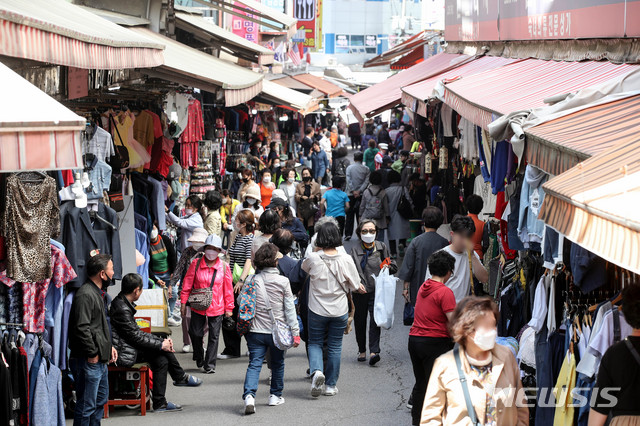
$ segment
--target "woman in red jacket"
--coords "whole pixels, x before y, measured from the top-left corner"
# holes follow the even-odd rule
[[[222,242],[220,237],[216,235],[209,235],[205,241],[204,256],[193,260],[184,279],[181,295],[181,314],[185,315],[188,298],[192,290],[212,287],[213,293],[211,304],[206,311],[192,310],[191,320],[189,331],[193,347],[193,358],[196,362],[198,368],[202,367],[204,373],[210,374],[215,372],[218,345],[223,315],[231,317],[234,306],[234,295],[232,283],[232,273],[230,267],[218,257],[222,249]],[[209,331],[207,350],[205,356],[203,343],[204,331],[207,322]]]

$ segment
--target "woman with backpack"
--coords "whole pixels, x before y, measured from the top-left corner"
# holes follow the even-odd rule
[[[406,246],[407,240],[411,235],[409,219],[413,216],[413,204],[408,189],[401,185],[401,175],[393,170],[388,173],[388,179],[390,186],[386,190],[389,204],[390,218],[388,230],[387,231],[391,255],[395,260],[401,245],[403,251]]]
[[[358,362],[366,362],[366,342],[367,316],[369,316],[369,345],[370,353],[369,364],[373,366],[380,361],[380,329],[375,322],[373,313],[375,297],[375,277],[379,275],[383,266],[389,266],[389,274],[395,274],[398,268],[396,262],[390,258],[389,250],[385,243],[376,240],[377,229],[374,220],[363,219],[355,231],[361,243],[351,249],[351,255],[359,273],[361,282],[365,288],[365,293],[353,293],[352,297],[355,308],[354,323],[356,338],[359,349]]]
[[[181,295],[181,315],[186,316],[187,303],[191,295],[206,288],[211,288],[212,294],[209,305],[206,309],[199,309],[191,301],[191,319],[189,333],[193,348],[193,357],[198,368],[202,368],[205,374],[210,374],[215,372],[218,345],[223,316],[232,317],[234,306],[234,299],[231,269],[219,256],[222,249],[222,242],[220,237],[216,235],[208,235],[204,245],[204,256],[193,260],[184,279]],[[208,340],[207,349],[205,355],[203,341],[205,325],[208,324]]]
[[[384,241],[384,230],[386,230],[389,218],[389,206],[387,194],[382,187],[382,172],[378,170],[371,173],[369,179],[370,184],[367,189],[363,192],[360,207],[360,221],[367,219],[374,221],[378,230],[376,238],[379,241]]]
[[[300,342],[298,321],[289,281],[286,277],[282,276],[277,268],[278,262],[282,255],[274,244],[266,243],[255,252],[254,264],[259,273],[248,279],[246,285],[252,281],[255,286],[255,314],[251,322],[251,326],[246,336],[247,344],[249,351],[249,364],[246,372],[243,397],[246,415],[255,413],[255,397],[258,387],[259,377],[267,351],[270,352],[271,372],[269,406],[282,405],[285,401],[282,395],[284,384],[284,350],[280,349],[275,345],[273,336],[274,322],[279,321],[289,326],[293,337],[293,347],[297,347]]]

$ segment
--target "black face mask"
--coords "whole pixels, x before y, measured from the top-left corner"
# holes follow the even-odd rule
[[[305,182],[309,182],[313,179],[310,177],[303,177],[303,181]]]
[[[105,290],[112,284],[112,279],[108,278],[107,280],[101,279],[102,283],[102,289]]]
[[[248,183],[249,181],[249,179],[247,178],[242,178],[242,182],[244,183]]]

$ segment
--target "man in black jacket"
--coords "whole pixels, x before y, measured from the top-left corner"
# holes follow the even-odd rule
[[[103,406],[108,402],[108,374],[107,363],[116,361],[118,356],[117,351],[112,347],[111,338],[106,316],[106,307],[105,300],[106,290],[114,274],[114,266],[110,255],[104,254],[97,254],[89,259],[86,266],[88,281],[80,287],[75,294],[70,312],[69,323],[69,346],[71,351],[70,366],[74,375],[77,400],[74,416],[74,426],[99,425],[103,415]]]
[[[120,355],[118,366],[129,367],[138,362],[149,362],[153,375],[153,407],[155,412],[180,411],[182,407],[166,400],[165,395],[167,379],[168,372],[174,381],[174,386],[199,386],[203,381],[185,373],[174,355],[173,342],[168,338],[163,339],[152,334],[144,332],[139,328],[134,318],[136,311],[134,302],[138,300],[142,293],[143,283],[142,278],[137,274],[128,274],[123,277],[121,291],[114,299],[111,304],[110,315],[112,327],[113,343]]]

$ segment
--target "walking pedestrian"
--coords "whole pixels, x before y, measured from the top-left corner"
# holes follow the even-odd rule
[[[325,215],[336,219],[339,225],[340,234],[342,238],[344,230],[346,217],[346,212],[350,207],[349,202],[349,198],[343,190],[343,188],[345,181],[343,177],[336,177],[334,180],[334,186],[323,194],[322,199],[322,203],[321,205]]]
[[[322,394],[332,396],[338,394],[337,383],[339,377],[343,335],[347,324],[349,307],[348,294],[352,291],[364,292],[364,287],[360,282],[360,278],[353,260],[349,255],[341,254],[335,249],[343,244],[337,224],[328,221],[319,228],[315,243],[316,250],[303,261],[302,269],[310,275],[308,315],[308,356],[312,380],[311,395],[316,398]],[[326,338],[328,356],[326,366],[323,361],[323,346]]]
[[[361,293],[353,293],[352,297],[355,309],[354,322],[356,338],[359,349],[358,361],[363,363],[367,359],[366,355],[367,317],[369,317],[369,349],[370,353],[369,364],[373,366],[380,361],[380,329],[375,322],[373,313],[375,297],[375,286],[376,278],[384,267],[389,267],[389,274],[395,274],[398,268],[395,260],[390,258],[389,250],[384,242],[376,241],[377,228],[375,222],[369,219],[364,219],[359,225],[356,232],[361,243],[353,247],[350,254],[353,259],[359,274],[361,283],[366,290]]]
[[[375,158],[379,151],[373,138],[368,140],[368,148],[364,152],[364,164],[369,168],[370,172],[375,172],[376,168]]]
[[[234,227],[238,232],[233,244],[228,251],[229,265],[232,271],[241,270],[240,276],[234,283],[234,294],[238,294],[246,278],[250,273],[252,267],[251,260],[251,250],[254,236],[255,220],[253,213],[249,210],[243,210],[238,213],[235,222]],[[241,353],[241,338],[237,331],[223,328],[223,337],[225,345],[225,349],[218,355],[218,359],[227,359],[240,357]],[[238,310],[237,302],[233,309],[233,318],[237,320]]]
[[[107,288],[110,284],[114,274],[113,263],[109,254],[99,254],[90,258],[86,265],[88,280],[75,293],[69,316],[69,329],[70,367],[75,380],[76,402],[74,413],[74,426],[80,426],[99,425],[104,413],[103,406],[107,403],[109,391],[107,363],[117,362],[118,354],[116,349],[112,347],[110,330],[107,322],[105,297]]]
[[[402,255],[408,238],[411,236],[410,221],[399,212],[399,207],[400,203],[403,198],[409,201],[413,210],[413,207],[408,189],[401,185],[401,175],[392,170],[388,174],[390,186],[385,190],[388,198],[390,217],[388,231],[388,237],[391,254],[394,259],[397,258],[398,252]]]
[[[321,196],[320,185],[313,180],[311,169],[305,167],[302,171],[302,178],[303,182],[297,186],[295,199],[298,207],[297,212],[298,216],[302,221],[310,236],[313,235],[314,226],[316,213],[318,213],[319,206],[318,206]]]
[[[182,311],[186,313],[186,305],[192,292],[199,289],[211,288],[213,294],[210,306],[205,310],[192,309],[191,320],[189,332],[193,347],[193,357],[198,368],[202,368],[205,374],[215,373],[218,345],[223,316],[231,317],[234,309],[234,299],[231,268],[219,256],[222,249],[222,242],[219,236],[209,234],[204,245],[204,256],[192,262],[185,277],[181,295]],[[208,337],[207,350],[205,355],[203,342],[205,323],[208,327]]]
[[[326,153],[321,147],[319,142],[317,141],[313,143],[311,158],[312,168],[313,172],[313,176],[316,182],[321,185],[326,174],[330,172],[330,163]]]
[[[261,179],[259,184],[261,199],[261,205],[265,210],[271,201],[273,190],[277,189],[275,185],[272,181],[272,174],[270,169],[264,168],[261,173]]]
[[[309,236],[301,220],[293,215],[291,207],[283,200],[274,198],[268,208],[276,211],[279,215],[281,222],[281,227],[290,231],[294,237],[295,242],[299,244],[302,252],[304,251],[309,241]]]
[[[207,213],[204,222],[204,227],[209,235],[217,235],[222,238],[223,234],[222,223],[222,217],[220,212],[222,205],[222,196],[218,191],[212,190],[206,193],[205,196],[204,203],[207,208]]]
[[[347,192],[349,199],[350,207],[347,211],[345,227],[345,241],[350,240],[354,229],[354,219],[359,221],[359,211],[362,195],[369,183],[369,178],[370,172],[369,168],[362,163],[363,159],[363,154],[357,151],[354,155],[354,164],[350,165],[346,170]]]
[[[247,191],[251,188],[257,188],[258,184],[254,181],[253,170],[248,167],[243,169],[241,173],[242,179],[242,184],[238,191],[237,198],[240,200],[244,200],[244,196]],[[258,190],[259,193],[259,187]]]
[[[300,342],[298,321],[289,281],[286,277],[282,276],[277,268],[278,262],[282,255],[274,244],[266,243],[256,253],[254,260],[255,267],[260,272],[249,278],[255,280],[256,287],[255,315],[251,322],[251,328],[246,337],[249,353],[249,364],[246,372],[243,397],[246,415],[255,413],[255,397],[258,387],[259,377],[267,351],[269,351],[271,372],[269,406],[275,406],[284,404],[285,400],[282,395],[284,387],[284,372],[285,368],[284,351],[275,345],[273,338],[274,321],[280,321],[288,325],[294,338],[293,347],[297,347]]]
[[[360,208],[360,220],[370,219],[374,221],[378,230],[376,238],[380,241],[384,241],[384,231],[387,227],[390,214],[389,209],[388,198],[385,190],[381,187],[382,179],[382,175],[380,171],[374,171],[369,178],[369,186],[363,193]]]
[[[281,219],[278,213],[272,209],[268,209],[261,216],[258,223],[258,231],[255,233],[252,244],[251,259],[253,260],[258,249],[263,245],[269,242],[275,231],[281,227]]]
[[[497,306],[491,299],[469,296],[459,302],[454,312],[450,327],[451,334],[456,345],[454,349],[436,358],[429,380],[422,411],[420,424],[465,424],[473,414],[472,409],[479,424],[502,426],[529,425],[529,414],[526,397],[523,391],[518,364],[510,348],[496,344],[498,310]],[[464,387],[469,390],[471,407],[468,407]]]
[[[403,295],[406,301],[415,306],[416,303],[418,290],[424,281],[427,269],[428,260],[433,253],[444,248],[448,245],[448,241],[435,232],[442,224],[444,220],[443,214],[439,208],[431,206],[426,208],[422,214],[422,224],[424,232],[413,239],[407,248],[398,277],[404,284]]]
[[[352,149],[359,149],[361,145],[361,129],[360,125],[357,121],[348,125],[348,135],[351,141],[351,145]]]
[[[307,127],[305,130],[305,135],[301,142],[302,149],[300,155],[301,163],[306,167],[311,167],[311,162],[310,158],[313,142],[313,138],[315,133],[313,127]]]
[[[279,187],[284,193],[287,199],[289,205],[295,210],[297,210],[297,206],[295,196],[297,187],[299,183],[296,179],[296,173],[295,169],[284,169],[283,174],[284,180],[280,183]]]
[[[376,170],[378,170],[382,168],[383,164],[383,162],[387,156],[388,151],[389,147],[387,143],[379,143],[378,146],[378,150],[375,155],[374,158],[374,166]]]
[[[409,333],[408,348],[413,368],[415,383],[411,397],[412,403],[411,415],[413,425],[419,425],[426,390],[433,364],[438,357],[454,347],[448,329],[448,322],[452,317],[456,304],[453,292],[445,284],[452,274],[455,266],[455,258],[442,250],[431,255],[428,260],[429,269],[433,271],[432,278],[424,282],[419,289],[414,314],[414,321]]]

